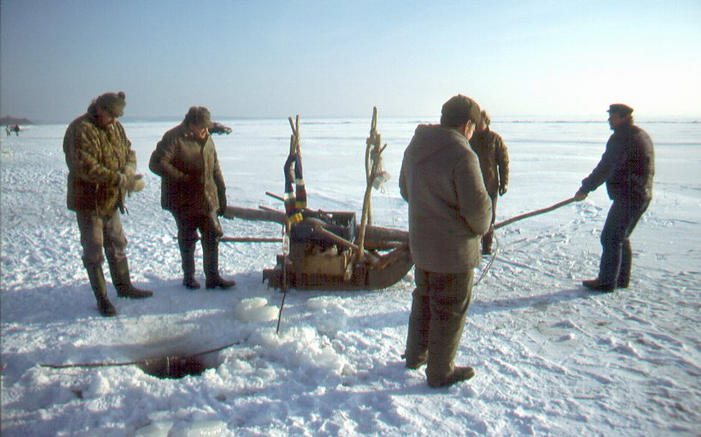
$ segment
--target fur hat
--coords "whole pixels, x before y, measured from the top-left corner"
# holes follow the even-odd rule
[[[124,108],[126,104],[125,97],[125,93],[121,91],[117,93],[111,92],[105,93],[99,96],[96,100],[96,106],[103,109],[107,112],[114,117],[119,117],[123,115]]]

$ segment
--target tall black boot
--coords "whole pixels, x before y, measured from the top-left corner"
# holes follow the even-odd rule
[[[117,262],[110,260],[108,260],[110,270],[113,284],[117,291],[118,296],[135,299],[147,298],[153,295],[153,291],[139,289],[133,286],[131,282],[127,259],[125,258]]]
[[[97,302],[98,309],[101,315],[107,317],[115,316],[117,313],[114,307],[107,297],[106,290],[106,284],[101,263],[84,263],[89,279],[89,280]]]
[[[492,245],[494,232],[494,228],[490,226],[490,230],[483,236],[482,241],[482,254],[484,255],[488,255],[492,253]]]
[[[194,276],[195,272],[195,265],[194,256],[196,244],[196,240],[188,240],[178,239],[181,256],[183,275],[184,275],[183,284],[187,289],[199,289],[201,286]]]
[[[627,288],[629,285],[631,275],[632,263],[632,250],[630,242],[627,238],[623,243],[623,247],[622,252],[620,268],[617,280],[616,286],[619,288]]]
[[[218,269],[218,241],[212,242],[207,244],[203,239],[203,260],[206,279],[206,288],[211,289],[218,287],[225,289],[231,288],[236,285],[235,281],[223,279],[219,274]]]

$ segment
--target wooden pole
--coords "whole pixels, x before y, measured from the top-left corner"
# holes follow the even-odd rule
[[[278,243],[282,242],[282,238],[253,237],[227,237],[225,236],[220,239],[221,242],[244,243]]]
[[[252,221],[264,221],[284,224],[286,219],[286,213],[260,205],[259,209],[254,209],[231,206],[226,207],[223,217],[230,219],[235,218]],[[404,230],[367,225],[365,229],[364,244],[369,247],[377,248],[388,244],[392,242],[408,243],[409,239],[408,232]],[[356,231],[360,234],[360,225],[357,225]]]
[[[510,224],[517,221],[530,217],[546,213],[552,211],[575,201],[574,197],[565,200],[557,203],[549,207],[522,214],[509,219],[499,223],[494,226],[495,230]]]
[[[227,206],[222,216],[228,219],[232,219],[237,218],[252,221],[264,221],[280,223],[284,223],[286,219],[286,213],[262,206],[258,209],[254,209],[231,206]]]
[[[283,197],[270,192],[266,191],[265,194],[277,200],[285,202]]]
[[[380,147],[381,143],[381,138],[376,129],[377,123],[377,108],[373,106],[373,111],[370,134],[366,141],[365,165],[366,171],[366,187],[364,195],[362,215],[357,239],[356,239],[359,250],[356,256],[356,263],[363,255],[364,251],[366,227],[372,223],[372,209],[371,204],[373,184],[379,169],[380,157],[385,147]],[[371,159],[374,151],[375,159],[370,165]]]

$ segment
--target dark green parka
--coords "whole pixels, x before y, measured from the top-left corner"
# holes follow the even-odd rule
[[[226,205],[226,188],[211,135],[201,142],[193,135],[186,124],[182,123],[164,134],[151,156],[149,166],[152,172],[162,177],[161,203],[162,208],[181,215],[210,215],[224,209]]]

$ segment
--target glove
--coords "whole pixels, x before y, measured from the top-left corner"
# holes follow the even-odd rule
[[[581,187],[580,190],[577,191],[574,196],[575,201],[581,201],[585,199],[589,193],[582,191]]]
[[[144,188],[145,184],[143,180],[143,174],[134,174],[128,177],[127,176],[128,181],[126,189],[129,196],[134,192],[139,192]]]
[[[504,184],[499,187],[499,195],[503,196],[507,191],[508,187],[508,185]]]
[[[218,216],[223,216],[226,210],[227,205],[226,198],[224,197],[219,199],[219,208],[217,212]]]
[[[120,191],[122,192],[126,191],[129,183],[129,178],[124,173],[118,172],[117,175],[118,175],[118,179],[117,184]]]

